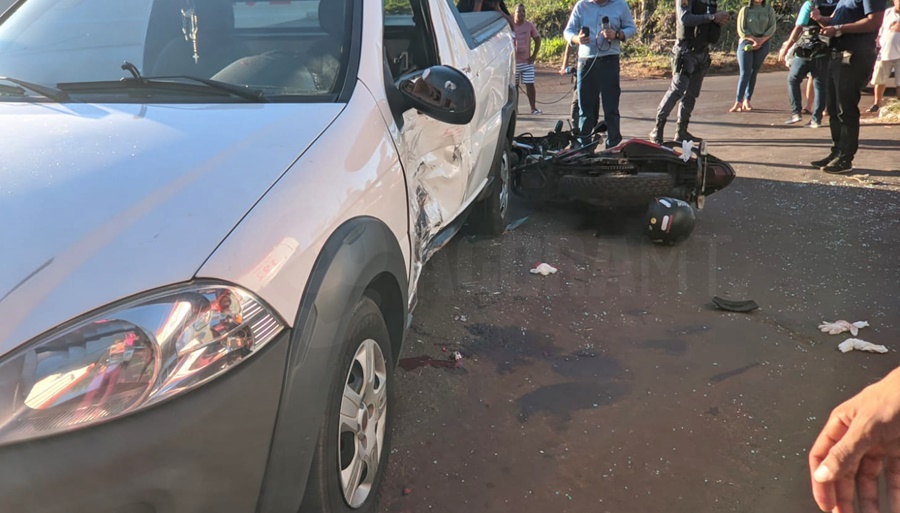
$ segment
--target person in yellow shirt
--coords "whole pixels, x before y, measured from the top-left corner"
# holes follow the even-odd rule
[[[749,5],[742,7],[738,14],[737,29],[739,38],[737,56],[740,69],[740,75],[737,87],[735,104],[729,111],[735,112],[752,111],[750,101],[753,94],[758,73],[769,51],[769,40],[775,33],[777,21],[776,14],[773,8],[766,4],[766,0],[750,0]]]

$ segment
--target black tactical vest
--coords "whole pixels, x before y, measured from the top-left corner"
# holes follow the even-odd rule
[[[720,39],[721,33],[721,27],[717,24],[712,22],[702,23],[694,27],[684,27],[680,20],[677,20],[676,33],[677,39],[685,41],[691,49],[703,49],[707,48],[709,44],[714,44]],[[717,13],[717,4],[716,0],[675,0],[678,1],[687,1],[690,5],[690,14],[708,15]]]
[[[836,8],[837,4],[837,0],[813,0],[814,6],[818,8],[821,15],[827,17],[831,16],[834,12]]]

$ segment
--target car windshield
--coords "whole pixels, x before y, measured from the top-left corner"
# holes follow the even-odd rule
[[[292,0],[255,2],[224,0],[28,0],[11,9],[0,21],[0,76],[64,91],[74,101],[132,101],[137,95],[142,103],[173,102],[247,101],[255,96],[284,101],[325,102],[336,101],[345,83],[348,68],[355,56],[350,55],[350,1],[344,0]],[[0,99],[46,101],[48,96],[35,93],[33,89],[20,95],[21,88],[6,88]],[[252,95],[230,94],[208,81],[252,90]],[[139,76],[160,80],[125,80],[134,76],[122,63],[131,63]],[[181,83],[193,83],[193,87],[181,87]],[[205,79],[207,84],[186,77]]]

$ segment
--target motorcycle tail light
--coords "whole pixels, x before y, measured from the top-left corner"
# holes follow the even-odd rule
[[[707,163],[707,169],[705,185],[707,194],[725,188],[732,182],[736,175],[734,170],[728,163],[719,161],[721,162],[711,162]]]

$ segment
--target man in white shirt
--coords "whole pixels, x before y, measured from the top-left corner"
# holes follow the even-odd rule
[[[880,49],[879,58],[876,62],[872,80],[874,87],[874,102],[868,111],[877,112],[881,106],[892,68],[894,72],[894,82],[898,99],[900,99],[900,0],[894,0],[893,7],[886,10],[879,34],[879,43]]]

